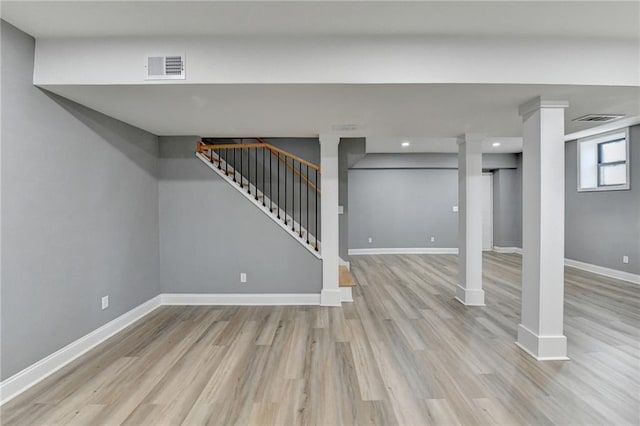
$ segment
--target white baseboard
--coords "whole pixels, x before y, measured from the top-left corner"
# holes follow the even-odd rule
[[[265,306],[270,305],[274,306],[281,305],[320,305],[320,293],[304,293],[300,294],[161,294],[162,305],[250,305]]]
[[[342,298],[342,293],[340,288],[336,289],[328,289],[322,290],[321,295],[320,306],[333,306],[337,307],[341,306]]]
[[[506,247],[494,246],[492,250],[498,253],[502,253],[504,254],[513,253],[522,254],[522,249],[518,247]]]
[[[567,266],[608,277],[633,283],[640,284],[640,275],[618,270],[569,259],[565,259],[565,266]]]
[[[614,269],[575,260],[565,258],[564,262],[565,266],[571,267],[589,272],[608,277],[637,284],[640,284],[640,275]],[[517,247],[502,247],[494,246],[494,251],[498,253],[515,253],[522,254],[522,249]]]
[[[342,302],[353,302],[352,288],[350,287],[340,287],[341,301]]]
[[[392,254],[458,254],[458,248],[372,248],[370,249],[349,249],[349,255],[369,255]]]
[[[0,406],[60,369],[112,336],[159,307],[161,303],[161,296],[157,296],[136,307],[48,356],[10,377],[0,383]]]
[[[567,356],[567,340],[565,336],[561,335],[538,335],[520,323],[518,326],[516,345],[524,351],[539,361],[564,360],[570,360]]]
[[[350,271],[350,262],[348,261],[346,261],[339,257],[339,265],[344,266],[346,266],[349,271]]]
[[[456,295],[455,299],[464,305],[469,306],[485,306],[485,294],[484,290],[480,289],[468,289],[458,284],[456,287]]]
[[[37,362],[8,378],[0,383],[0,405],[7,402],[68,364],[126,327],[139,320],[157,308],[162,305],[316,305],[320,305],[320,294],[309,294],[161,294],[140,305]]]

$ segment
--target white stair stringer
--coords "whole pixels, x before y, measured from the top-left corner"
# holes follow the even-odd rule
[[[271,201],[262,191],[257,190],[258,200],[255,199],[256,187],[243,176],[238,173],[234,182],[233,176],[237,173],[229,163],[229,165],[215,153],[213,157],[216,162],[220,161],[220,170],[216,164],[211,162],[209,158],[201,153],[196,153],[196,156],[223,179],[237,190],[264,213],[268,216],[316,257],[321,259],[321,242],[317,241],[318,251],[314,249],[316,242],[316,238],[313,234],[309,233],[309,244],[307,244],[307,230],[303,227],[288,214],[286,216],[286,223],[282,219],[285,214],[284,210],[279,208],[276,203]],[[238,175],[242,182],[242,186],[237,181]],[[247,184],[252,192],[247,192]],[[280,218],[278,218],[278,209],[280,214]],[[273,205],[273,211],[269,209]],[[228,170],[229,175],[225,174]],[[265,206],[263,206],[263,197]],[[302,232],[302,237],[299,236]]]

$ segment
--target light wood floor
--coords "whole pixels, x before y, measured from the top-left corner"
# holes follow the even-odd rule
[[[466,308],[453,299],[456,270],[456,255],[354,256],[353,270],[359,286],[354,289],[354,302],[341,308],[307,307],[163,307],[3,407],[3,421],[5,425],[70,424],[190,424],[336,425],[341,424],[415,425],[438,424],[524,424],[547,425],[640,424],[640,287],[568,268],[566,276],[566,327],[571,361],[536,362],[514,345],[519,315],[520,256],[514,255],[484,254],[486,307]]]

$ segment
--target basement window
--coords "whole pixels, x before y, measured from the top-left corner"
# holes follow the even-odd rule
[[[624,129],[578,140],[578,191],[628,190],[630,186],[629,142],[629,129]]]

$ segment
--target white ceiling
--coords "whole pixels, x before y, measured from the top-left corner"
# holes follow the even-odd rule
[[[458,147],[457,143],[460,138],[439,138],[417,137],[397,137],[369,136],[366,140],[366,149],[367,153],[422,153],[426,152],[433,153],[454,153],[458,152]],[[522,137],[489,137],[483,141],[483,152],[488,153],[516,153],[522,151]]]
[[[458,137],[466,133],[480,133],[490,137],[521,137],[521,119],[518,114],[519,105],[539,95],[568,100],[566,134],[589,128],[593,124],[570,121],[580,116],[595,113],[617,113],[633,116],[640,115],[640,87],[609,87],[593,86],[424,84],[384,85],[180,85],[83,85],[43,86],[49,90],[106,114],[159,135],[177,135],[192,134],[215,137],[261,136],[265,137],[310,136],[333,131],[340,125],[357,125],[355,132],[340,132],[345,135],[392,138],[416,138],[416,149],[420,140],[434,141]],[[505,144],[505,148],[514,148],[512,144]]]
[[[406,139],[412,144],[400,151],[456,152],[455,138],[465,133],[482,133],[491,138],[503,138],[500,148],[490,147],[492,152],[516,152],[520,150],[521,120],[516,110],[520,104],[537,96],[567,99],[572,106],[566,111],[567,133],[578,132],[593,125],[570,121],[581,115],[596,113],[640,115],[640,87],[501,84],[277,84],[217,84],[135,85],[54,85],[45,88],[101,112],[159,135],[197,134],[203,136],[314,136],[343,125],[356,125],[358,129],[349,135],[367,136],[373,144],[378,140],[382,151]],[[595,1],[432,1],[428,2],[408,1],[337,1],[319,2],[294,0],[277,2],[265,1],[2,1],[2,18],[37,38],[125,36],[219,35],[232,36],[322,36],[413,35],[471,37],[495,36],[504,37],[575,38],[640,40],[640,2]]]
[[[396,35],[401,34],[428,35],[567,37],[614,38],[638,38],[640,31],[639,15],[640,3],[632,1],[449,1],[337,1],[323,2],[301,1],[207,1],[201,2],[179,1],[2,1],[2,18],[37,38],[96,36],[215,35],[333,35]]]

